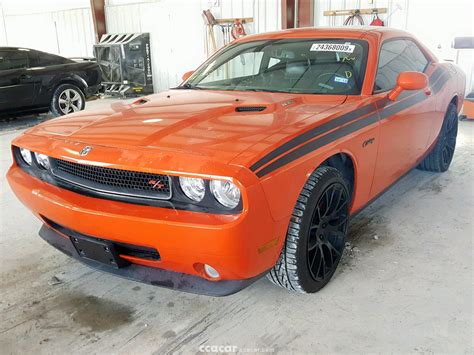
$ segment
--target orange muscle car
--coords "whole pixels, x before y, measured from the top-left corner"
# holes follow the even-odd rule
[[[19,199],[44,223],[39,235],[54,247],[96,269],[154,285],[215,296],[237,292],[263,275],[278,285],[294,291],[309,293],[318,291],[331,279],[341,258],[345,244],[349,218],[414,167],[439,172],[447,170],[454,154],[457,131],[457,118],[464,95],[465,76],[456,65],[439,62],[431,52],[409,33],[385,28],[333,28],[329,29],[300,29],[254,35],[239,39],[227,45],[196,70],[185,74],[181,85],[166,92],[141,98],[130,104],[116,103],[107,109],[74,113],[36,126],[15,139],[12,147],[14,163],[8,173],[8,181]]]

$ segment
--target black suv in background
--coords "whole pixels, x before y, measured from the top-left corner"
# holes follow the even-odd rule
[[[44,112],[51,111],[54,115],[58,116],[84,109],[86,97],[96,94],[100,88],[101,76],[99,65],[94,61],[83,59],[73,60],[35,50],[15,47],[0,47],[0,116],[11,115],[33,112]]]

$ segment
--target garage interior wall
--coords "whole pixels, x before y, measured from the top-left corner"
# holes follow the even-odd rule
[[[189,70],[193,70],[206,59],[205,46],[205,27],[201,14],[203,10],[210,9],[216,18],[254,17],[255,23],[246,29],[253,33],[257,33],[277,30],[281,28],[280,0],[238,0],[202,1],[168,0],[141,2],[118,0],[109,0],[105,5],[107,33],[143,32],[149,32],[151,40],[152,60],[152,67],[155,92],[164,90],[180,83],[182,74]],[[221,42],[220,31],[216,27],[216,36]]]
[[[93,53],[92,49],[95,39],[90,6],[87,0],[64,1],[61,5],[46,2],[35,6],[20,6],[11,1],[0,1],[0,46],[16,46],[27,47],[61,55],[67,57],[91,57]],[[79,5],[84,7],[70,8]]]
[[[251,34],[281,29],[281,0],[107,0],[106,5],[106,16],[108,33],[140,32],[151,32],[153,66],[155,91],[161,91],[179,83],[184,72],[196,68],[206,57],[204,45],[205,39],[205,29],[201,11],[210,8],[216,18],[243,17],[253,17],[255,21],[248,29]],[[26,0],[0,0],[0,45],[19,46],[30,47],[69,57],[74,56],[92,56],[92,46],[95,40],[89,0],[71,0],[59,2],[55,0],[44,0],[24,6]],[[407,30],[413,33],[422,41],[441,59],[456,60],[456,51],[449,47],[454,36],[474,36],[472,17],[474,3],[470,0],[449,0],[449,11],[446,2],[439,0],[315,0],[314,9],[315,26],[325,26],[342,25],[345,16],[331,17],[323,17],[323,11],[328,10],[380,7],[387,7],[390,14],[381,16],[388,26]],[[459,63],[466,72],[468,80],[467,87],[473,89],[474,83],[474,50],[463,50],[459,56]],[[366,23],[370,23],[372,16],[365,16]],[[216,35],[220,41],[220,31],[216,30]]]

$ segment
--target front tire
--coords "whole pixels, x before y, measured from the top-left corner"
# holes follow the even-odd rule
[[[427,157],[422,161],[418,167],[418,169],[435,172],[443,172],[447,171],[452,161],[455,150],[458,127],[458,116],[456,107],[452,102],[448,107],[436,144]]]
[[[287,234],[286,240],[277,263],[270,271],[267,276],[273,283],[289,290],[304,293],[313,293],[318,291],[326,285],[332,277],[338,265],[344,251],[349,217],[350,196],[346,181],[338,170],[327,166],[322,166],[317,169],[308,179],[299,196],[293,212]]]
[[[50,108],[52,113],[56,117],[83,110],[85,106],[85,97],[83,93],[80,88],[74,85],[70,84],[62,84],[57,87],[54,92],[52,98]]]

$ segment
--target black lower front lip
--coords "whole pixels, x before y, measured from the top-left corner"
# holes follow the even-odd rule
[[[186,292],[218,297],[234,294],[248,286],[264,275],[264,273],[250,279],[236,280],[209,281],[203,278],[195,276],[171,271],[134,264],[118,269],[105,264],[81,257],[69,239],[65,238],[47,225],[43,225],[39,233],[40,237],[51,245],[65,254],[97,270],[110,273],[128,279],[149,284]]]

